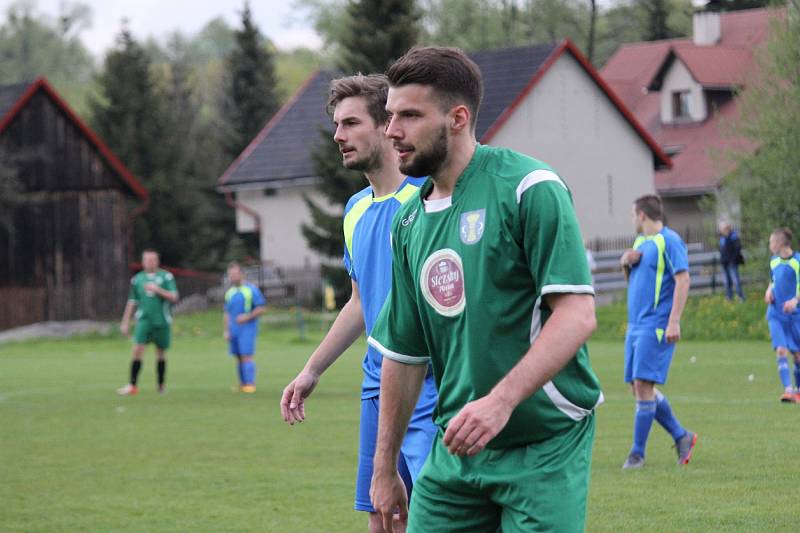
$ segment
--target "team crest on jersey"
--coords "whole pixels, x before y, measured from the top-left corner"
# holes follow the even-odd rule
[[[459,255],[453,249],[441,249],[430,255],[423,265],[420,276],[420,284],[422,293],[426,300],[439,314],[449,317],[455,316],[461,313],[465,306],[465,300],[464,271],[462,261]]]
[[[460,221],[460,237],[463,243],[468,244],[474,244],[481,240],[484,231],[485,223],[485,209],[478,210],[462,213]]]

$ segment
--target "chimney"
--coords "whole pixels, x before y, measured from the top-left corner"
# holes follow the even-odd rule
[[[719,12],[705,11],[697,11],[693,17],[693,40],[694,44],[699,46],[708,45],[715,45],[720,41],[721,35],[720,15]]]

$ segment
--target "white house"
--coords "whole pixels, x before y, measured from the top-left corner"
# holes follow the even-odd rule
[[[584,235],[588,239],[601,239],[630,234],[630,206],[636,197],[654,191],[654,169],[670,167],[670,160],[628,109],[572,43],[565,41],[557,44],[486,51],[470,54],[484,75],[485,95],[478,118],[476,133],[481,143],[509,147],[544,161],[554,167],[571,188]],[[219,189],[229,195],[231,205],[237,209],[237,230],[243,232],[260,229],[262,260],[283,266],[319,264],[323,259],[307,247],[299,227],[311,217],[303,200],[304,193],[324,203],[314,187],[320,178],[314,176],[310,153],[321,129],[331,121],[323,111],[331,72],[319,71],[308,80],[266,126],[219,180]]]

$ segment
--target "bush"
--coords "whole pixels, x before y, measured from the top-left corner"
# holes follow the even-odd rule
[[[765,318],[766,306],[763,300],[763,291],[759,290],[748,291],[746,302],[730,302],[721,294],[697,296],[690,296],[681,320],[682,338],[686,340],[715,341],[720,340],[769,340],[769,335]],[[627,304],[623,300],[597,308],[598,328],[592,338],[596,340],[624,340],[627,320]]]

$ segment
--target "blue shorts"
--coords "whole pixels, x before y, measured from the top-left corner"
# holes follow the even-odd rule
[[[625,383],[632,383],[636,379],[662,384],[666,382],[672,357],[675,349],[675,343],[668,343],[663,329],[658,335],[656,328],[645,327],[633,328],[629,326],[625,341]]]
[[[356,484],[356,493],[354,509],[360,511],[375,512],[370,499],[370,489],[373,470],[373,458],[376,446],[379,411],[379,397],[361,400],[359,460]],[[405,484],[410,498],[411,489],[428,455],[437,432],[437,426],[433,423],[431,415],[419,416],[415,413],[410,423],[405,437],[402,443],[398,463],[398,470]]]
[[[800,328],[794,320],[785,321],[774,319],[767,319],[773,349],[785,348],[792,352],[800,352]]]
[[[254,355],[255,349],[256,332],[241,332],[233,333],[232,331],[229,341],[229,354],[233,356],[243,356]]]

